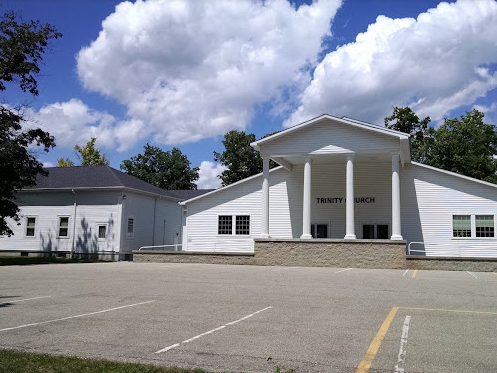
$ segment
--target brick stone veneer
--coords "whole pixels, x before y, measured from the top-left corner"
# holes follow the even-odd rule
[[[376,240],[335,240],[329,239],[311,240],[289,239],[255,239],[255,253],[236,253],[174,252],[156,251],[150,250],[134,251],[133,260],[137,262],[201,263],[214,264],[265,265],[325,267],[354,268],[380,268],[401,269],[482,271],[480,272],[497,271],[497,259],[473,258],[446,258],[440,257],[406,256],[406,241]]]
[[[282,239],[255,239],[255,262],[259,265],[309,266],[357,268],[405,268],[406,241],[374,240],[342,240],[330,239],[306,240],[294,239],[290,240]]]

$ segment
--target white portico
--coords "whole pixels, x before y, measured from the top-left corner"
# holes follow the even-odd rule
[[[344,239],[353,240],[357,238],[355,205],[374,197],[356,196],[354,164],[361,164],[362,168],[370,166],[373,170],[379,164],[391,163],[391,207],[389,235],[390,240],[403,240],[401,229],[401,209],[400,168],[406,163],[410,162],[409,135],[377,126],[347,118],[336,118],[328,115],[324,115],[253,143],[252,146],[259,151],[263,159],[261,230],[261,238],[271,238],[270,225],[270,186],[269,159],[272,159],[291,172],[303,166],[302,181],[302,230],[301,239],[313,239],[312,229],[313,225],[312,203],[314,198],[319,202],[345,203],[345,232]],[[313,195],[312,174],[314,165],[318,165],[321,172],[326,172],[326,165],[329,165],[329,172],[334,173],[338,165],[342,165],[345,170],[345,197],[321,197]],[[373,172],[368,183],[374,186],[376,177]],[[329,190],[330,196],[337,193],[333,190]],[[331,178],[335,175],[326,175]]]

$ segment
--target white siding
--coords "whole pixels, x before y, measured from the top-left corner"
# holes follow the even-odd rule
[[[126,199],[123,210],[123,251],[128,252],[138,249],[143,246],[164,245],[173,245],[176,241],[180,244],[181,224],[181,207],[178,203],[156,197],[127,192]],[[134,217],[134,233],[133,237],[127,237],[127,221],[128,217]]]
[[[261,228],[261,192],[262,176],[252,179],[188,203],[187,224],[184,234],[185,250],[194,251],[253,251],[253,238],[259,237]],[[269,235],[274,238],[299,238],[302,233],[303,166],[294,166],[291,172],[281,168],[270,173],[270,209],[270,220]],[[345,234],[345,164],[317,164],[312,166],[311,217],[311,222],[331,224],[330,238],[343,238]],[[386,163],[355,164],[355,197],[374,197],[374,203],[355,203],[356,233],[358,238],[362,238],[362,224],[387,224],[391,227],[391,165]],[[251,215],[251,237],[217,235],[218,215]],[[318,203],[317,198],[342,198],[342,202],[334,204],[326,203]]]
[[[401,189],[402,197],[402,227],[404,238],[410,241],[423,241],[427,256],[497,257],[497,238],[452,238],[452,215],[472,215],[476,214],[493,215],[497,219],[497,189],[480,183],[412,164],[406,166],[401,175],[402,181]],[[412,249],[423,249],[422,245],[413,245]]]
[[[270,141],[266,144],[261,145],[261,156],[278,155],[306,154],[310,153],[315,154],[332,154],[348,152],[367,153],[371,154],[378,153],[387,154],[394,151],[399,151],[400,144],[400,140],[395,137],[355,127],[341,123],[330,120],[314,124],[306,128],[305,131],[296,131]]]
[[[74,194],[70,192],[62,192],[21,192],[18,196],[18,203],[23,217],[19,226],[11,219],[9,223],[14,232],[14,236],[0,238],[0,250],[52,251],[70,251],[74,240],[75,252],[93,253],[105,251],[119,251],[119,229],[118,225],[119,213],[118,201],[120,193],[107,191],[89,192],[77,192],[76,196],[77,204],[75,219],[74,214]],[[68,237],[58,238],[58,222],[60,216],[69,216]],[[36,216],[36,229],[34,237],[26,237],[26,216]],[[105,224],[107,228],[107,238],[98,240],[98,224]],[[76,223],[74,227],[74,219]]]

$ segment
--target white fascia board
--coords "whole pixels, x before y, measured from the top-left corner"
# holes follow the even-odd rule
[[[175,197],[163,195],[162,194],[145,191],[137,189],[119,186],[115,186],[113,187],[86,187],[64,188],[27,188],[18,190],[18,192],[55,192],[66,191],[71,192],[72,190],[77,191],[106,191],[104,190],[113,191],[125,190],[139,194],[151,195],[161,199],[169,200],[174,202],[182,200]]]
[[[267,142],[271,141],[278,137],[285,135],[311,125],[322,120],[327,119],[346,124],[356,127],[391,136],[408,139],[410,135],[405,133],[385,128],[372,124],[351,119],[346,117],[340,118],[332,116],[328,114],[325,114],[294,126],[270,136],[264,138],[256,141],[250,144],[254,148],[257,150],[260,150],[260,145]]]
[[[412,161],[411,164],[419,167],[428,169],[442,173],[452,176],[467,180],[473,182],[474,182],[497,189],[497,184],[495,184],[481,180],[467,176],[456,173],[438,168],[420,163]]]
[[[186,204],[197,200],[225,190],[248,181],[262,176],[263,173],[259,173],[246,178],[236,182],[220,188],[190,199],[182,202],[179,202],[179,204],[185,206]],[[269,170],[270,173],[285,168],[282,166],[278,166]]]
[[[409,138],[410,136],[409,134],[399,131],[391,129],[385,127],[381,127],[377,125],[370,123],[350,118],[346,117],[343,117],[342,119],[356,123],[370,128],[371,129],[375,130],[379,130],[384,133],[387,134],[389,133],[398,137],[403,138]]]

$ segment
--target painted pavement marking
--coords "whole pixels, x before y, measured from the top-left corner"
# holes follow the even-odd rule
[[[418,272],[417,268],[416,270],[414,270],[412,275],[411,278],[415,278]]]
[[[273,269],[272,272],[281,271],[285,270],[296,269],[300,267],[283,267],[285,268],[281,268]]]
[[[404,373],[404,369],[406,354],[406,348],[408,336],[410,322],[411,316],[406,316],[403,326],[402,331],[400,346],[398,355],[398,359],[397,363],[394,368],[395,368],[395,373]]]
[[[478,275],[477,277],[473,272],[469,271],[467,271],[467,273],[476,279],[478,279]]]
[[[409,269],[408,269],[403,273],[403,277],[404,276],[408,273]]]
[[[496,272],[492,272],[493,274],[497,276],[497,273]]]
[[[87,316],[108,312],[135,306],[151,303],[157,300],[152,300],[150,301],[143,302],[122,306],[103,310],[82,314],[56,319],[33,323],[12,327],[0,329],[0,332],[18,329],[24,328],[32,326],[36,326],[55,322],[68,320],[82,317]]]
[[[334,274],[340,273],[346,271],[352,270],[354,268],[348,268],[346,269],[341,270],[333,273],[336,273]]]
[[[397,308],[411,310],[429,311],[446,312],[463,313],[476,314],[480,314],[497,315],[497,312],[483,311],[460,310],[446,309],[426,308],[406,307],[399,307]]]
[[[386,334],[399,308],[400,307],[393,307],[387,316],[376,335],[359,365],[355,373],[368,373],[371,367],[373,361]]]
[[[51,295],[46,295],[48,296],[42,296],[30,298],[23,299],[17,300],[13,300],[1,303],[0,302],[0,306],[12,303],[17,303],[27,301],[40,299],[52,297]]]
[[[245,316],[241,318],[205,332],[188,339],[185,340],[179,343],[176,343],[155,352],[153,353],[157,354],[165,352],[177,347],[179,347],[181,344],[185,344],[200,338],[204,336],[208,335],[232,325],[245,320],[257,314],[272,308],[272,306],[269,306],[265,308],[257,311],[251,314]]]

